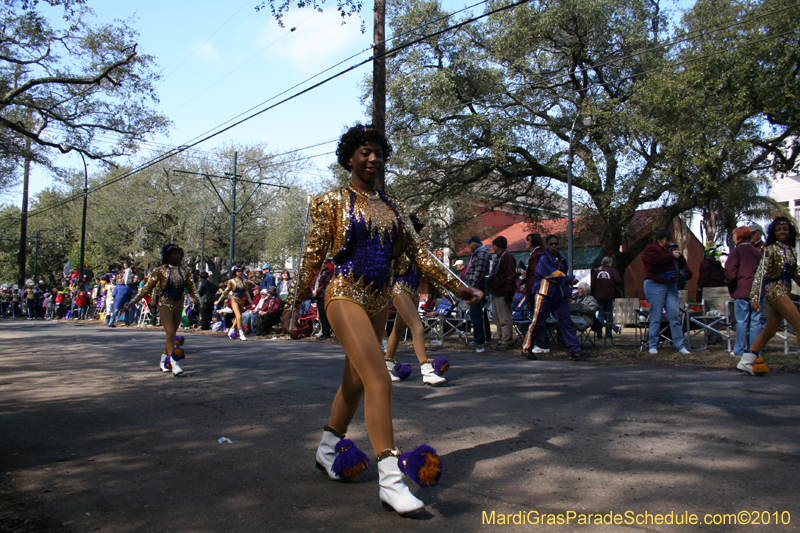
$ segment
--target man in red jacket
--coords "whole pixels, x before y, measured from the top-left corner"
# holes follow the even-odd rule
[[[513,325],[511,313],[511,303],[515,292],[516,262],[513,256],[507,249],[507,238],[498,235],[492,242],[493,251],[496,255],[495,261],[490,272],[490,292],[492,296],[493,318],[498,331],[499,342],[493,347],[498,350],[508,350],[514,342],[513,333]]]

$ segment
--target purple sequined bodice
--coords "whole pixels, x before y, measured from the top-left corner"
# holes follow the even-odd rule
[[[371,282],[373,291],[380,291],[386,287],[391,279],[391,271],[393,248],[398,235],[397,227],[394,223],[391,229],[373,229],[371,224],[360,214],[354,216],[355,221],[351,224],[347,255],[342,260],[334,269],[334,277],[341,275],[348,278],[352,272],[352,279],[362,279],[363,286],[367,287]]]
[[[418,290],[420,282],[420,272],[412,262],[404,273],[400,275],[395,278],[395,284],[404,283],[409,289]]]

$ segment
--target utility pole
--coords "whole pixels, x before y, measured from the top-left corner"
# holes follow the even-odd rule
[[[231,219],[230,228],[229,263],[229,273],[233,266],[235,246],[235,219],[237,214],[242,210],[257,191],[262,185],[287,189],[291,188],[287,186],[242,179],[242,176],[237,174],[237,166],[238,152],[234,151],[234,155],[233,174],[226,173],[222,176],[214,175],[206,173],[195,172],[173,169],[173,173],[185,174],[202,176],[208,180],[214,191],[217,195],[222,205],[229,214]],[[231,183],[231,190],[230,207],[226,204],[219,191],[214,184],[211,178],[228,179]],[[236,187],[237,183],[249,183],[257,185],[250,194],[238,208],[236,206]]]
[[[82,152],[78,152],[83,161],[85,177],[83,200],[82,227],[81,230],[80,258],[78,284],[80,287],[84,287],[84,276],[85,254],[86,217],[87,217],[88,185],[88,171],[85,159]]]
[[[35,236],[35,252],[34,263],[33,278],[34,284],[37,284],[38,264],[39,242],[40,235],[38,231]]]
[[[20,241],[19,262],[19,286],[22,287],[25,283],[27,252],[27,229],[28,207],[29,174],[30,170],[30,158],[26,155],[24,163],[23,180],[23,191],[21,221]],[[30,152],[31,142],[29,136],[26,140],[26,152]]]
[[[372,115],[372,127],[385,136],[386,89],[385,22],[385,13],[386,9],[385,0],[374,0],[373,58],[373,92]],[[385,190],[385,170],[382,168],[377,178],[376,189]]]
[[[229,275],[231,275],[234,262],[235,234],[236,202],[237,163],[238,152],[234,150],[233,167],[233,173],[231,177],[231,200],[230,219],[230,235],[229,258]]]

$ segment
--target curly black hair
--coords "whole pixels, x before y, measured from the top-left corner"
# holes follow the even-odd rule
[[[159,256],[161,264],[167,264],[169,256],[173,251],[178,250],[183,252],[183,249],[179,246],[172,244],[168,244],[163,246]]]
[[[341,136],[336,151],[339,164],[348,172],[352,170],[349,161],[358,148],[370,142],[374,142],[378,144],[382,147],[384,157],[384,161],[388,161],[392,154],[393,150],[385,136],[376,130],[370,125],[364,125],[357,123]]]
[[[767,232],[766,245],[770,245],[776,243],[777,241],[775,234],[776,226],[783,224],[788,224],[790,231],[788,240],[786,244],[794,249],[796,245],[796,241],[798,232],[795,226],[787,217],[780,216],[775,218],[769,226]]]

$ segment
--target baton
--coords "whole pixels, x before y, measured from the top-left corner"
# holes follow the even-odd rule
[[[293,302],[293,307],[297,305],[297,293],[299,285],[299,277],[298,273],[300,272],[305,243],[307,226],[310,212],[310,203],[312,199],[311,194],[307,194],[307,209],[305,217],[304,228],[301,243],[301,247],[298,260],[295,278],[295,282]],[[294,318],[295,310],[292,308],[290,319],[290,331],[294,331]]]

